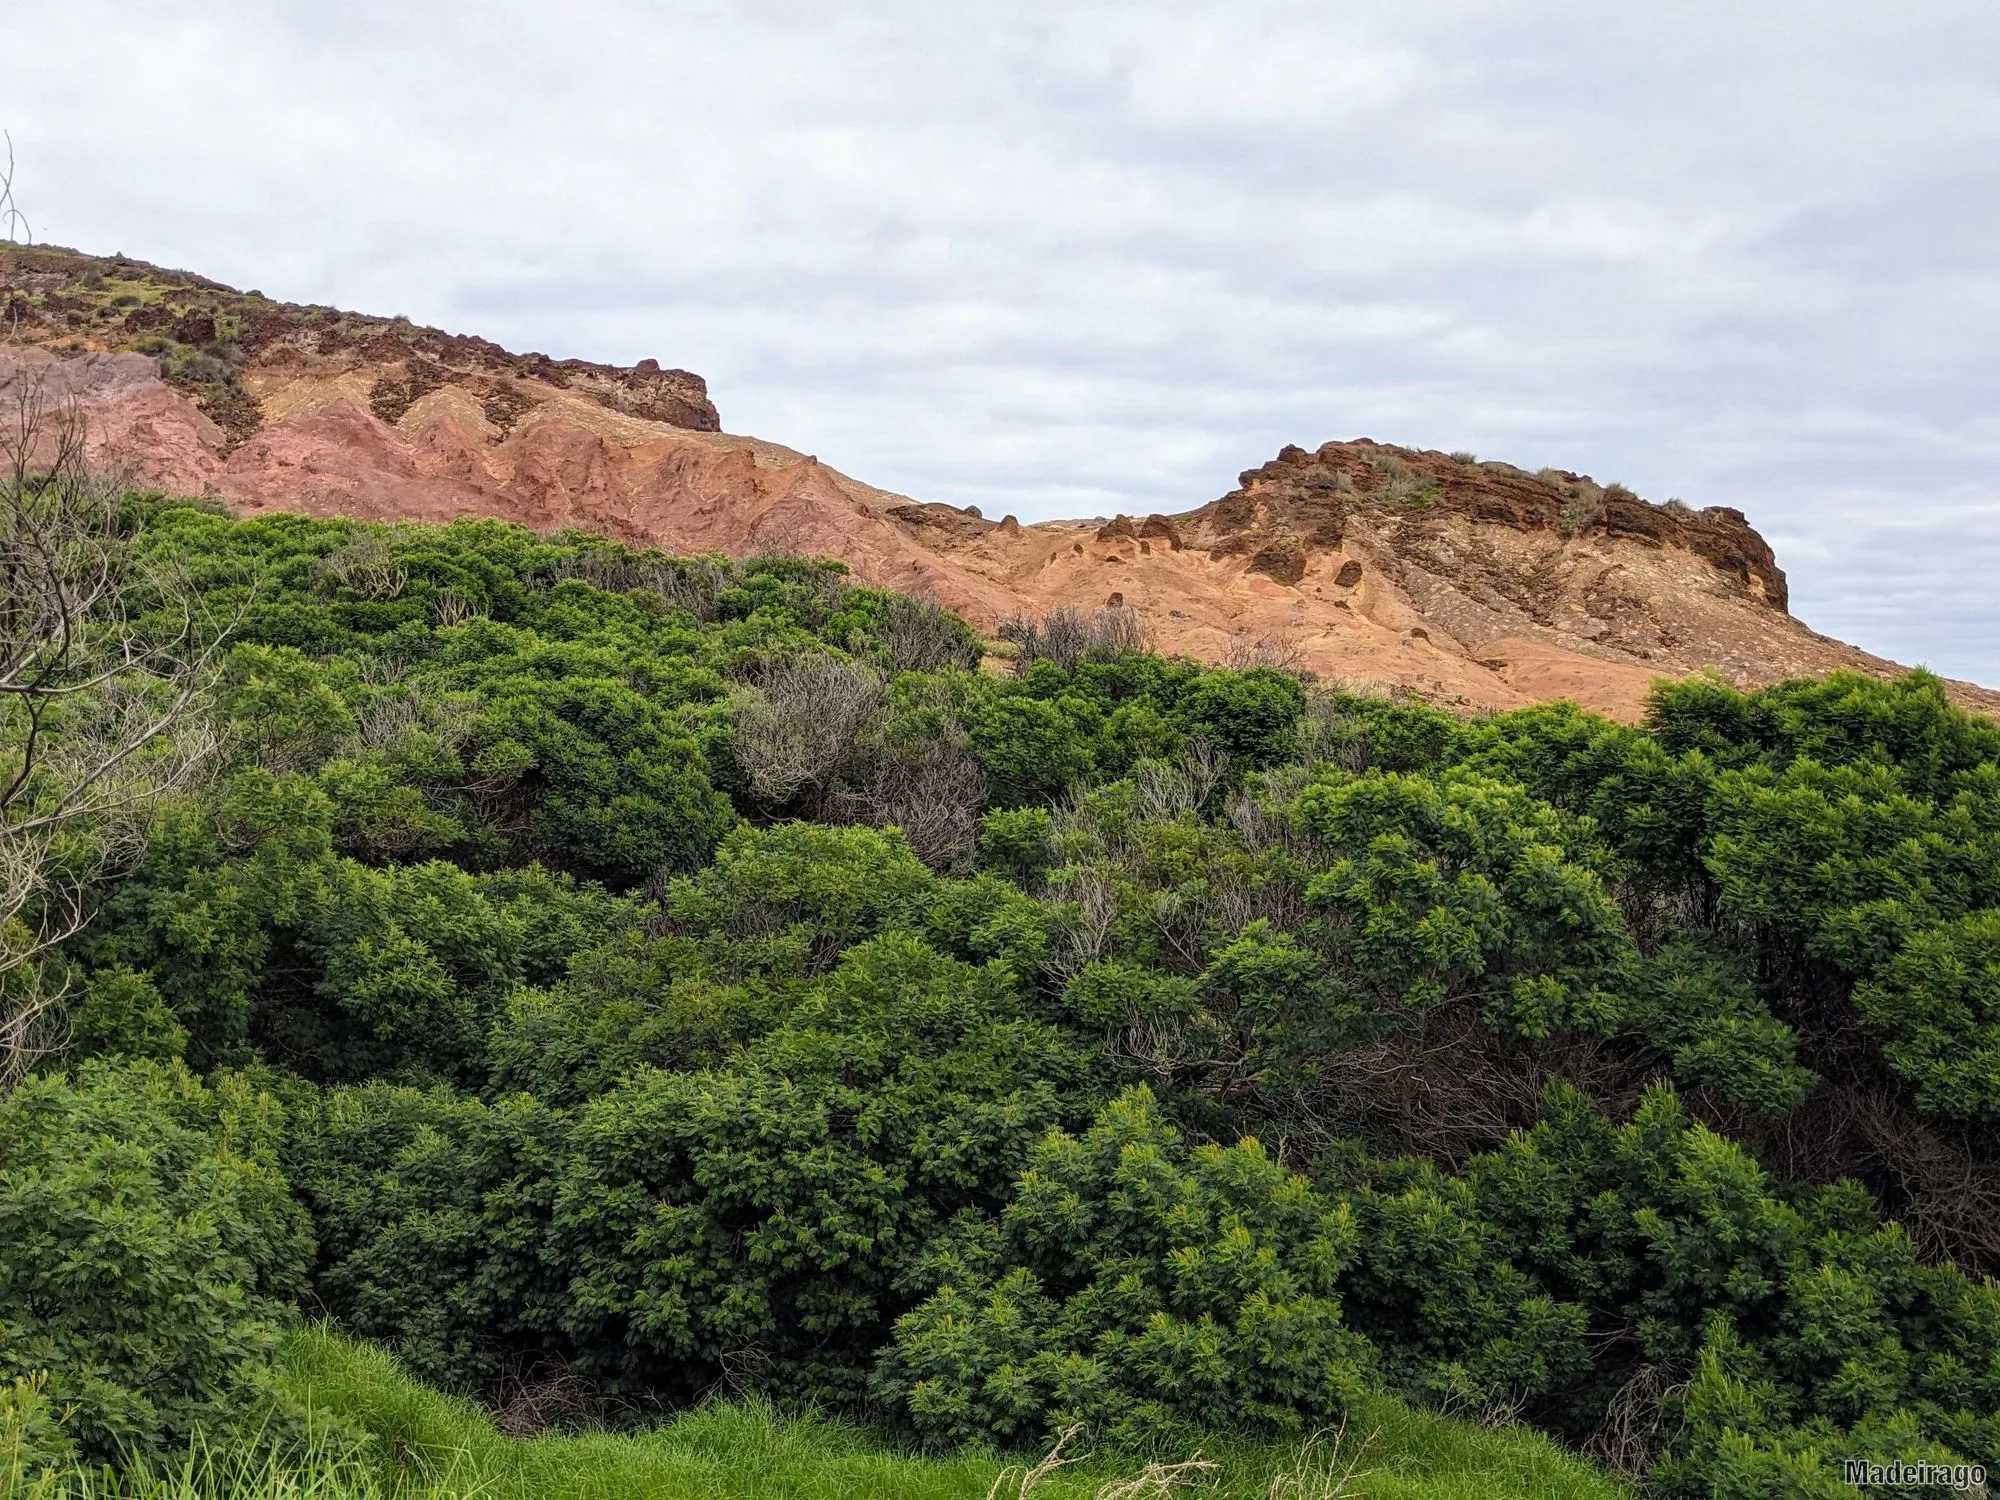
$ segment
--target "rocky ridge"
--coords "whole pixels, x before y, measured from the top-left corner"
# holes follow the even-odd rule
[[[157,489],[215,496],[247,515],[280,509],[381,520],[444,521],[487,514],[541,528],[575,527],[667,551],[798,552],[841,558],[862,581],[931,596],[990,631],[1007,617],[1065,607],[1134,609],[1159,649],[1227,661],[1270,661],[1394,688],[1468,711],[1566,697],[1622,718],[1637,717],[1653,679],[1708,669],[1744,686],[1847,666],[1886,675],[1897,665],[1811,631],[1789,614],[1785,577],[1766,543],[1737,510],[1654,504],[1583,476],[1357,440],[1284,450],[1219,499],[1191,510],[1027,525],[878,490],[782,445],[725,433],[701,377],[646,361],[629,368],[511,353],[488,341],[383,318],[286,304],[121,257],[0,249],[0,399],[30,381],[74,395],[88,413],[96,458]],[[1952,683],[1960,702],[2000,712],[2000,693]]]

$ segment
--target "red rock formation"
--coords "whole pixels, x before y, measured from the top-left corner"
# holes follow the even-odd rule
[[[934,597],[988,631],[1010,615],[1115,602],[1137,612],[1159,649],[1219,660],[1280,659],[1332,676],[1396,686],[1463,709],[1507,707],[1558,696],[1631,719],[1655,678],[1709,668],[1745,685],[1845,666],[1887,674],[1895,665],[1814,633],[1788,615],[1785,578],[1764,541],[1735,510],[1659,506],[1572,474],[1523,470],[1361,441],[1286,449],[1221,498],[1177,516],[1022,524],[880,491],[772,442],[724,434],[700,378],[647,361],[632,370],[525,354],[391,320],[278,304],[188,275],[58,251],[0,252],[0,305],[11,309],[17,342],[0,348],[0,396],[27,379],[75,394],[91,419],[93,454],[154,488],[216,496],[247,515],[282,509],[389,521],[494,516],[543,529],[574,527],[673,552],[796,552],[841,558],[862,581]],[[2000,695],[1957,683],[1959,701],[1994,712]]]

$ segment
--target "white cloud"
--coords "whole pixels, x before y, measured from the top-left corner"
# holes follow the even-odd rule
[[[2000,557],[2000,294],[1989,265],[2000,208],[2000,17],[1950,0],[1608,8],[1567,0],[1226,4],[664,4],[609,0],[309,4],[0,0],[12,51],[76,64],[17,72],[0,107],[20,149],[22,201],[48,239],[187,266],[277,295],[407,315],[553,353],[680,363],[708,375],[729,426],[796,444],[879,484],[1024,515],[1196,505],[1283,443],[1362,434],[1616,476],[1649,494],[1740,506],[1781,543],[1799,611],[1816,626],[1955,673],[2000,681],[2000,607],[1988,582]]]

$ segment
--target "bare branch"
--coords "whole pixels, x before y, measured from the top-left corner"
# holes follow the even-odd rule
[[[4,169],[0,169],[0,241],[30,245],[34,243],[32,228],[19,209],[13,190],[15,161],[10,132],[0,132],[0,139],[4,139],[6,160]]]
[[[755,688],[745,691],[736,713],[734,751],[754,798],[773,809],[803,799],[814,805],[831,793],[840,777],[887,721],[886,685],[872,669],[822,654],[807,654],[771,663]]]
[[[1002,1469],[992,1482],[985,1500],[1026,1500],[1041,1483],[1061,1467],[1077,1462],[1077,1458],[1064,1455],[1063,1450],[1082,1430],[1080,1423],[1062,1428],[1051,1448],[1035,1466],[1010,1465]]]
[[[1232,636],[1225,658],[1225,665],[1236,670],[1266,667],[1288,673],[1297,671],[1305,659],[1306,647],[1298,632],[1286,627],[1274,632],[1252,636],[1247,630],[1239,631]]]
[[[116,486],[84,464],[86,428],[78,402],[30,380],[12,391],[0,416],[0,1086],[20,1076],[57,1037],[66,982],[57,949],[87,921],[90,881],[139,854],[157,800],[206,775],[219,750],[213,725],[201,708],[216,656],[235,618],[216,619],[178,567],[144,558]]]
[[[1113,658],[1122,653],[1148,650],[1148,635],[1140,615],[1129,607],[1120,605],[1091,613],[1064,606],[1039,619],[1013,618],[1000,625],[999,636],[1017,645],[1016,672],[1024,675],[1036,661],[1047,659],[1070,672],[1083,660]]]

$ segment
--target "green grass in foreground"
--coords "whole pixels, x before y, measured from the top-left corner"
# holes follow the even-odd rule
[[[37,1500],[205,1500],[225,1496],[257,1500],[513,1500],[592,1500],[637,1497],[682,1500],[1020,1500],[1021,1474],[1006,1458],[975,1451],[935,1460],[891,1449],[860,1428],[818,1417],[782,1417],[760,1402],[711,1403],[646,1432],[509,1439],[496,1432],[482,1409],[410,1379],[389,1354],[316,1327],[294,1335],[283,1356],[285,1382],[314,1412],[376,1435],[385,1458],[379,1466],[335,1461],[289,1466],[227,1453],[204,1455],[186,1479],[129,1479],[116,1486],[82,1476],[29,1491]],[[1263,1447],[1224,1441],[1204,1448],[1215,1469],[1183,1476],[1207,1496],[1318,1500],[1365,1495],[1372,1500],[1488,1500],[1512,1496],[1549,1500],[1620,1500],[1622,1486],[1540,1435],[1520,1429],[1496,1431],[1424,1414],[1383,1396],[1354,1411],[1336,1452],[1324,1437],[1302,1460],[1299,1446]],[[1035,1500],[1143,1500],[1169,1492],[1159,1483],[1107,1490],[1143,1474],[1140,1461],[1085,1458],[1034,1483]],[[1367,1444],[1344,1490],[1337,1483],[1364,1439]]]

